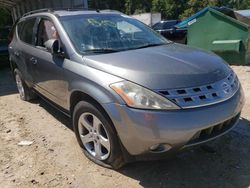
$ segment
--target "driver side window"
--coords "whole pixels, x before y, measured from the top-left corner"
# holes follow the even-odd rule
[[[37,44],[37,46],[44,47],[45,47],[45,43],[49,40],[51,39],[55,39],[59,40],[58,32],[57,31],[55,26],[52,21],[51,21],[47,19],[42,19],[39,24],[38,27]]]

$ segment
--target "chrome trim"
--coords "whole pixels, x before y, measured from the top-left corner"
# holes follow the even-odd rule
[[[238,91],[240,87],[240,83],[235,73],[232,71],[227,77],[221,80],[214,83],[201,86],[194,87],[188,88],[182,88],[166,90],[161,90],[157,92],[161,94],[184,109],[201,107],[219,103],[229,99],[234,96],[237,91]]]

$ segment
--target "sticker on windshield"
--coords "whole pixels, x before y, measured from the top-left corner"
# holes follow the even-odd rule
[[[116,27],[116,24],[111,21],[107,20],[101,20],[91,19],[87,19],[88,23],[94,26],[105,26]]]

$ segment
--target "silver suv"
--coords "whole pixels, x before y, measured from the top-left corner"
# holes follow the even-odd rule
[[[94,162],[106,167],[118,168],[127,162],[138,160],[164,158],[175,152],[216,138],[226,133],[237,124],[244,102],[244,98],[241,86],[237,77],[228,65],[220,58],[212,53],[178,44],[167,40],[142,23],[124,14],[112,11],[41,10],[26,14],[17,22],[9,48],[11,66],[14,74],[21,99],[27,101],[32,99],[37,94],[66,114],[71,117],[76,137],[85,155]]]

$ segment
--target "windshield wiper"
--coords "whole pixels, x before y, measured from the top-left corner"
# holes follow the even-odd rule
[[[151,47],[160,46],[165,45],[165,43],[160,43],[156,44],[146,44],[146,45],[135,48],[135,49],[139,49]]]
[[[97,53],[108,53],[119,52],[119,50],[111,49],[113,48],[98,48],[94,49],[91,49],[83,51],[86,53],[90,52]]]

